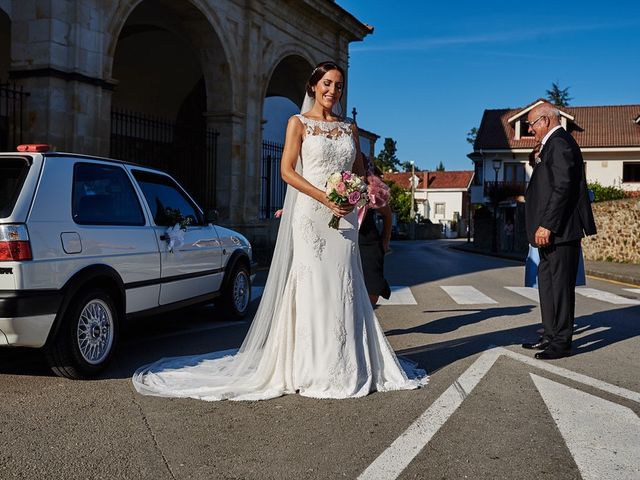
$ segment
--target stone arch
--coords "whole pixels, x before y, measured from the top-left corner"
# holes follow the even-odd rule
[[[132,0],[119,5],[108,28],[112,35],[108,48],[108,62],[105,68],[106,76],[114,78],[116,86],[111,97],[111,110],[135,112],[137,118],[153,116],[166,120],[168,126],[164,127],[153,122],[154,138],[148,138],[148,133],[136,133],[137,147],[143,156],[151,149],[160,150],[150,159],[131,158],[118,142],[130,142],[128,138],[132,120],[130,116],[118,115],[113,117],[119,124],[112,123],[111,155],[122,158],[126,154],[129,160],[135,160],[168,170],[186,186],[206,209],[214,207],[216,202],[217,168],[220,149],[216,147],[216,134],[207,128],[209,121],[206,114],[212,110],[227,112],[233,111],[232,72],[222,30],[211,23],[216,14],[204,2],[194,1],[175,2],[170,0]],[[219,131],[226,129],[226,125],[215,125]],[[150,121],[144,120],[143,124],[148,127]]]

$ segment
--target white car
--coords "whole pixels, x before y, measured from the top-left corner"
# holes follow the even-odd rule
[[[25,145],[18,148],[18,152],[0,153],[0,347],[22,346],[44,348],[46,358],[56,374],[71,378],[91,377],[104,369],[113,353],[120,327],[126,319],[216,300],[230,316],[241,317],[246,313],[250,302],[252,251],[249,241],[237,232],[209,223],[196,203],[172,177],[161,171],[117,160],[49,151],[47,145]]]

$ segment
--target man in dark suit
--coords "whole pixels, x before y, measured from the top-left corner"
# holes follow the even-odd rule
[[[524,348],[542,350],[534,356],[540,359],[555,359],[570,355],[574,321],[576,276],[579,261],[581,237],[597,233],[590,202],[585,177],[583,159],[577,142],[560,124],[559,110],[549,103],[543,103],[532,109],[528,114],[529,131],[541,145],[540,160],[535,166],[525,196],[526,231],[529,243],[539,248],[540,258],[538,277],[540,304],[544,334],[537,342],[522,344]]]

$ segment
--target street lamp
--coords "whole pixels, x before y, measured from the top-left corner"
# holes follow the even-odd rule
[[[495,172],[495,178],[493,192],[493,222],[492,243],[491,252],[497,252],[497,218],[498,196],[498,173],[501,168],[502,164],[502,160],[497,158],[492,161],[492,165]]]
[[[414,206],[415,190],[415,168],[414,161],[411,161],[411,193],[410,216],[410,232],[409,232],[411,240],[415,239],[415,210]]]

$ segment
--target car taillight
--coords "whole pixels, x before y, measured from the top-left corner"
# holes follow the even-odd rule
[[[15,261],[32,260],[32,253],[27,230],[25,225],[0,225],[0,261]]]

